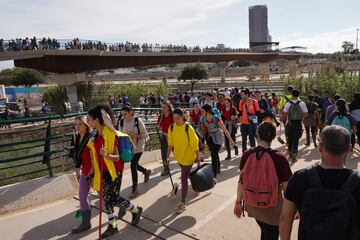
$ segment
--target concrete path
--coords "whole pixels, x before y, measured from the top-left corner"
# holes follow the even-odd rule
[[[141,195],[132,202],[144,208],[143,218],[136,228],[127,223],[130,219],[130,214],[125,215],[124,221],[118,221],[119,232],[110,239],[118,239],[140,240],[151,239],[170,239],[189,240],[204,239],[208,240],[231,239],[256,240],[260,238],[260,232],[255,220],[247,217],[237,220],[232,213],[236,194],[236,190],[239,172],[238,167],[240,158],[235,158],[229,161],[221,161],[221,168],[222,172],[218,177],[218,184],[210,191],[202,193],[198,196],[190,189],[189,194],[189,204],[186,211],[180,215],[174,214],[174,210],[179,200],[180,193],[175,197],[168,196],[171,186],[169,179],[159,176],[163,166],[158,162],[154,162],[144,165],[154,171],[148,184],[142,184],[142,176],[139,177],[140,183],[139,188]],[[78,201],[73,198],[55,202],[39,207],[20,211],[10,214],[0,216],[0,225],[1,239],[11,240],[16,239],[97,239],[98,233],[99,211],[94,208],[91,231],[78,235],[74,235],[69,232],[71,228],[77,224],[78,220],[74,218],[74,212],[79,206]],[[301,157],[297,163],[292,166],[292,170],[294,171],[319,161],[319,155],[317,151],[312,147],[300,147],[300,153]],[[127,197],[130,193],[131,179],[130,171],[126,169],[122,189],[122,195]],[[359,152],[358,148],[347,162],[348,168],[359,169]],[[171,168],[177,182],[179,182],[179,166],[172,161]],[[91,203],[97,208],[98,200],[95,193],[91,197]],[[298,222],[295,221],[292,240],[296,238]],[[273,146],[281,151],[285,150],[284,146],[280,146],[276,141]],[[221,152],[221,159],[225,158],[226,152]],[[304,146],[304,138],[299,146]],[[104,222],[102,232],[107,227]],[[102,214],[104,220],[107,214]]]

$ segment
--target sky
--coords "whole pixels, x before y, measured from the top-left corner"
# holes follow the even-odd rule
[[[9,39],[20,37],[50,37],[60,39],[70,39],[77,37],[84,39],[99,40],[112,43],[127,41],[141,43],[180,44],[206,46],[214,46],[219,43],[235,48],[248,48],[248,7],[253,5],[264,4],[268,5],[268,15],[269,31],[273,40],[280,42],[280,48],[296,45],[307,47],[308,51],[313,53],[322,52],[333,52],[341,50],[341,42],[346,41],[356,42],[356,29],[360,27],[360,0],[266,0],[262,1],[254,0],[134,0],[130,1],[118,0],[104,0],[100,1],[88,0],[64,0],[60,1],[44,0],[0,0],[0,38]],[[0,69],[11,66],[13,62],[0,62]]]

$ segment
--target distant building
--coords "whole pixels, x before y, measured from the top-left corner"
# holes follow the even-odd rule
[[[249,39],[250,49],[253,50],[269,50],[271,47],[272,38],[269,34],[268,23],[268,10],[266,5],[257,5],[255,6],[250,6],[249,9]]]

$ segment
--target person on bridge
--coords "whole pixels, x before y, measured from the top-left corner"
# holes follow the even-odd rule
[[[102,238],[105,238],[116,233],[118,231],[114,215],[114,206],[124,208],[132,213],[132,219],[131,224],[136,225],[139,223],[143,208],[134,206],[130,201],[120,196],[120,191],[122,180],[124,166],[124,162],[120,158],[118,147],[118,134],[113,125],[115,121],[114,113],[109,105],[105,104],[99,104],[88,111],[88,124],[94,129],[87,146],[90,148],[93,165],[94,173],[93,188],[99,192],[101,188],[101,180],[103,183],[102,189],[106,212],[108,215],[109,224],[107,230],[102,234]],[[99,173],[102,169],[102,179],[100,179],[101,173]]]
[[[82,217],[82,223],[77,227],[72,229],[72,233],[79,233],[83,231],[87,230],[91,228],[91,210],[90,203],[88,199],[88,195],[91,187],[92,181],[86,181],[86,177],[90,175],[92,170],[92,166],[90,154],[90,150],[87,146],[90,135],[91,129],[87,122],[86,116],[77,116],[75,119],[75,128],[76,134],[74,144],[74,151],[72,151],[72,156],[75,162],[76,172],[76,177],[79,183],[79,191],[80,211],[78,211],[76,215]]]
[[[176,211],[179,214],[185,211],[186,207],[188,190],[188,180],[191,169],[195,161],[197,162],[198,166],[200,166],[199,140],[195,131],[193,127],[187,123],[184,114],[185,114],[183,110],[178,108],[173,111],[173,115],[174,123],[170,125],[168,133],[167,164],[169,164],[169,158],[172,151],[173,151],[175,160],[178,162],[181,169],[181,201],[178,205]]]
[[[162,110],[162,112],[158,118],[157,125],[157,129],[162,131],[160,137],[159,135],[160,140],[161,150],[161,154],[164,168],[162,172],[161,171],[161,176],[165,176],[168,175],[168,168],[166,167],[167,161],[166,157],[168,145],[167,138],[168,130],[171,124],[173,124],[173,108],[172,104],[168,101],[166,101],[161,104]]]
[[[131,136],[133,141],[134,147],[134,157],[131,163],[132,187],[132,191],[129,197],[131,199],[137,197],[139,193],[137,188],[138,184],[138,175],[137,171],[143,172],[144,176],[144,182],[146,183],[149,181],[151,170],[149,170],[140,165],[139,166],[139,161],[143,152],[145,148],[145,143],[149,140],[149,136],[147,132],[146,128],[143,122],[139,117],[135,117],[130,104],[129,104],[121,108],[122,118],[119,123],[118,129],[122,132],[127,134]]]

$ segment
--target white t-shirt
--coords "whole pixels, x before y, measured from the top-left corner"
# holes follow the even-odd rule
[[[141,96],[139,100],[140,101],[140,105],[144,105],[145,103],[145,97]]]
[[[299,100],[291,100],[293,103],[297,103],[299,101],[299,105],[303,113],[307,113],[308,111],[308,110],[305,103]],[[289,102],[287,102],[284,107],[283,110],[283,112],[288,113],[289,110],[291,106],[291,103]],[[287,118],[287,122],[288,124],[288,120]]]

